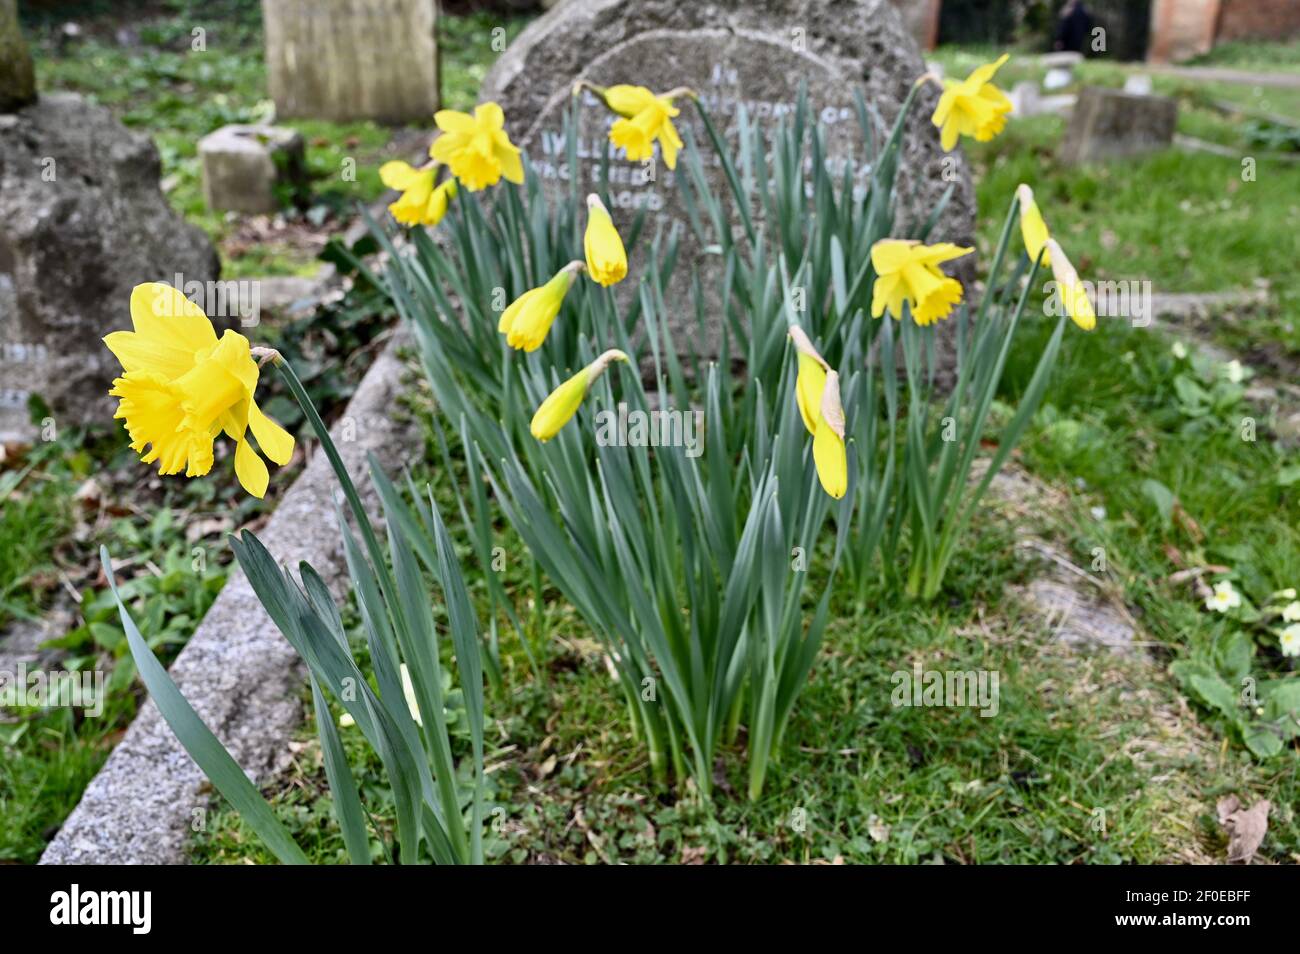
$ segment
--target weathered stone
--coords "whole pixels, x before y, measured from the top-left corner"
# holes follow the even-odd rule
[[[698,3],[652,0],[631,4],[610,0],[569,0],[532,23],[498,60],[484,82],[480,98],[502,104],[512,138],[529,154],[551,199],[567,197],[571,174],[565,154],[564,122],[578,78],[602,86],[629,82],[661,92],[682,86],[696,89],[715,123],[735,145],[738,106],[743,103],[751,120],[772,134],[779,119],[791,113],[801,83],[807,83],[811,111],[825,127],[828,163],[840,176],[846,162],[858,187],[871,175],[853,104],[856,87],[891,125],[910,88],[927,67],[890,0],[759,0]],[[597,189],[602,155],[609,153],[609,192],[615,222],[626,227],[641,207],[649,210],[648,229],[681,223],[684,236],[671,292],[680,302],[688,302],[689,267],[697,263],[714,270],[716,259],[703,256],[690,230],[673,172],[656,163],[654,181],[647,181],[643,162],[630,162],[607,142],[613,116],[588,93],[578,118],[580,192]],[[955,183],[955,193],[932,238],[973,244],[974,194],[961,152],[945,154],[930,119],[938,94],[931,86],[920,92],[906,127],[898,186],[899,212],[893,234],[903,236],[928,217],[942,194]],[[711,150],[693,105],[683,98],[678,126],[689,128],[701,150]],[[723,171],[706,155],[705,166],[716,194],[729,195]]]
[[[1132,95],[1121,90],[1098,87],[1084,87],[1079,93],[1067,131],[1059,150],[1059,158],[1065,163],[1081,163],[1095,160],[1144,154],[1168,148],[1172,144],[1177,120],[1177,102],[1169,97]]]
[[[56,426],[112,420],[113,404],[106,391],[121,367],[99,339],[112,330],[129,327],[128,303],[133,285],[154,280],[211,282],[220,269],[216,253],[204,233],[180,220],[159,191],[159,158],[151,140],[120,125],[107,110],[68,94],[49,94],[15,114],[0,116],[0,440],[32,437],[27,399],[38,394],[53,411]]]
[[[0,112],[9,112],[33,102],[36,98],[36,90],[33,63],[27,46],[22,36],[18,20],[16,0],[0,0]]]
[[[197,146],[202,168],[203,190],[208,206],[215,211],[233,211],[254,214],[274,213],[282,205],[276,187],[303,185],[306,179],[304,143],[301,135],[289,127],[237,124],[224,126],[202,138]]]
[[[370,119],[395,122],[428,121],[439,106],[440,97],[436,29],[437,0],[262,0],[269,88],[280,118],[299,117],[339,120]]]
[[[262,782],[287,766],[291,739],[301,724],[305,671],[297,655],[266,614],[243,572],[235,568],[221,593],[169,671],[190,704],[250,776]],[[163,720],[153,701],[148,701],[42,856],[41,864],[183,864],[197,814],[208,806],[212,787]],[[296,568],[300,560],[309,560],[339,599],[347,588],[347,572],[335,515],[336,479],[324,454],[317,451],[258,536],[280,563]],[[373,364],[332,432],[345,465],[355,480],[371,513],[378,513],[378,502],[366,474],[368,453],[374,453],[389,470],[417,444],[411,428],[395,419],[390,409],[399,392],[402,367],[396,351],[408,340],[399,334]]]

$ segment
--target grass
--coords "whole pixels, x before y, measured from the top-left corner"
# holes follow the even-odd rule
[[[1223,839],[1211,819],[1214,799],[1229,791],[1270,798],[1277,807],[1263,855],[1279,862],[1300,855],[1300,827],[1291,808],[1299,795],[1295,755],[1260,764],[1237,745],[1221,745],[1208,716],[1187,710],[1164,662],[1214,637],[1225,622],[1202,611],[1191,592],[1167,586],[1156,513],[1137,488],[1149,472],[1171,482],[1194,515],[1228,497],[1228,485],[1253,484],[1257,490],[1206,526],[1232,547],[1256,539],[1260,558],[1269,553],[1267,587],[1298,576],[1296,520],[1275,520],[1296,507],[1270,483],[1277,457],[1265,447],[1234,447],[1232,431],[1189,431],[1168,411],[1173,372],[1165,342],[1150,332],[1123,330],[1072,338],[1043,413],[1024,444],[1023,463],[1058,485],[1081,487],[1070,509],[1039,512],[1027,522],[1063,542],[1083,566],[1096,544],[1106,546],[1114,576],[1163,650],[1155,660],[1075,653],[1054,642],[1042,620],[1025,613],[1006,591],[1031,571],[1016,554],[1014,530],[1027,521],[988,509],[960,555],[939,606],[918,607],[883,589],[856,606],[842,596],[768,791],[758,803],[745,802],[739,760],[732,751],[719,763],[722,793],[711,811],[690,795],[654,789],[595,643],[553,590],[533,591],[527,557],[507,562],[507,585],[522,612],[544,606],[532,636],[544,650],[546,679],[532,680],[517,645],[507,636],[505,690],[490,699],[494,791],[493,853],[504,862],[881,862],[1144,863],[1221,858]],[[1001,679],[1001,710],[986,720],[970,709],[892,708],[890,675],[919,662],[926,670],[997,670]],[[328,798],[315,745],[304,734],[296,770],[272,789],[277,811],[323,862],[341,859],[341,845],[332,819],[320,824]],[[195,860],[210,863],[268,859],[237,817],[219,812],[195,844]],[[1228,457],[1222,477],[1192,492],[1186,479],[1207,456]],[[1022,388],[1028,368],[1012,367],[1007,389]],[[1276,668],[1279,660],[1260,651],[1260,671]],[[1072,413],[1083,419],[1079,430],[1061,425]],[[1097,505],[1111,515],[1100,525],[1090,511]],[[1157,467],[1146,459],[1152,445],[1161,448]],[[522,553],[518,542],[506,538],[505,552]],[[1031,355],[1042,342],[1025,341],[1022,352]]]
[[[1177,149],[1125,161],[1067,167],[1054,159],[1066,122],[1055,115],[1013,120],[1002,135],[990,143],[963,143],[972,164],[978,203],[979,249],[986,260],[991,253],[1008,199],[1019,182],[1030,183],[1048,222],[1083,275],[1092,280],[1151,280],[1153,294],[1269,289],[1270,305],[1247,321],[1215,321],[1207,330],[1220,344],[1244,354],[1280,356],[1283,368],[1300,359],[1300,278],[1291,265],[1298,247],[1290,221],[1300,213],[1300,164],[1283,161],[1250,143],[1250,122],[1204,106],[1210,99],[1237,97],[1250,109],[1285,111],[1300,123],[1300,93],[1229,84],[1204,84],[1155,75],[1155,91],[1179,97],[1179,132],[1235,147],[1257,160],[1253,182],[1244,179],[1241,160]],[[951,75],[962,75],[988,58],[986,51],[944,48],[935,55]],[[1079,70],[1083,83],[1119,86],[1131,68],[1088,60]],[[998,76],[1006,89],[1020,80],[1041,78],[1041,69],[1029,61],[1013,58]],[[1278,58],[1296,57],[1300,43],[1279,44]],[[1292,97],[1284,104],[1275,101],[1283,91]]]

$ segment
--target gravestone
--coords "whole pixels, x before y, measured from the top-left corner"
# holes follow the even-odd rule
[[[125,128],[105,109],[70,94],[44,94],[37,103],[11,114],[0,114],[0,440],[29,440],[41,434],[30,424],[29,399],[36,394],[52,409],[54,428],[92,422],[110,425],[115,403],[106,392],[121,367],[100,339],[110,331],[130,328],[129,302],[132,286],[147,281],[212,282],[220,266],[207,235],[179,218],[159,192],[159,156],[148,138]]]
[[[1079,93],[1066,133],[1059,149],[1059,157],[1064,163],[1075,164],[1103,159],[1140,155],[1168,148],[1172,144],[1177,120],[1177,102],[1169,97],[1150,95],[1136,95],[1122,90],[1098,87],[1084,87]]]
[[[16,0],[0,0],[0,112],[8,112],[33,102],[36,97],[36,91],[33,64],[29,51],[21,33],[17,15]]]
[[[204,195],[209,208],[215,211],[233,211],[254,214],[273,214],[282,204],[276,188],[282,186],[295,187],[306,183],[305,151],[301,134],[291,128],[279,126],[231,124],[223,127],[203,137],[198,144]]]
[[[479,99],[501,103],[512,138],[530,157],[547,192],[556,199],[567,195],[570,180],[563,127],[576,79],[602,86],[628,82],[662,92],[684,85],[697,91],[716,125],[735,146],[739,105],[769,134],[792,112],[801,81],[807,84],[811,114],[823,123],[829,166],[840,180],[846,162],[852,170],[855,188],[862,188],[871,174],[852,96],[856,87],[891,126],[912,84],[927,68],[891,0],[760,0],[686,4],[668,0],[567,0],[531,24],[501,56],[485,80]],[[580,193],[598,189],[602,155],[608,153],[611,214],[625,228],[641,207],[648,210],[649,235],[658,226],[683,225],[680,262],[698,261],[711,268],[716,260],[700,255],[671,171],[657,160],[651,182],[642,162],[630,162],[607,141],[613,117],[600,101],[585,92],[577,132]],[[974,244],[974,195],[962,153],[945,154],[930,119],[938,93],[929,85],[919,93],[905,130],[898,185],[899,202],[895,236],[926,220],[942,194],[955,183],[955,194],[930,239]],[[683,97],[676,125],[691,128],[716,194],[729,195],[722,169],[713,162],[707,136],[691,102]],[[687,303],[688,269],[678,265],[672,292]]]
[[[390,122],[430,122],[440,99],[436,29],[437,0],[262,0],[269,90],[280,119],[296,117],[337,120],[371,119]]]

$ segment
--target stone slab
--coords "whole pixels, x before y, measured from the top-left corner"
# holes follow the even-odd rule
[[[1141,155],[1169,148],[1173,142],[1177,119],[1177,101],[1169,97],[1137,95],[1115,89],[1089,86],[1081,89],[1071,115],[1071,119],[1057,156],[1065,163],[1076,164],[1099,160]]]
[[[8,112],[34,102],[36,98],[36,89],[33,62],[27,45],[21,33],[17,12],[16,0],[0,0],[0,112]]]

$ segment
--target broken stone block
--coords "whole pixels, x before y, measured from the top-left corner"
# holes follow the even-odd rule
[[[16,0],[0,0],[0,112],[9,112],[33,102],[36,97],[36,91],[33,64],[28,48],[21,34],[17,14]]]
[[[259,214],[272,214],[283,204],[276,190],[280,186],[293,187],[306,182],[304,144],[300,134],[286,127],[235,124],[225,126],[202,138],[198,146],[205,199],[212,210]]]
[[[160,159],[150,139],[117,123],[108,110],[68,93],[51,93],[13,114],[0,114],[0,440],[29,440],[38,435],[50,439],[55,428],[90,423],[110,425],[116,402],[107,395],[111,381],[122,369],[100,339],[109,332],[130,328],[129,300],[135,284],[151,281],[209,283],[218,277],[219,263],[211,242],[201,230],[184,222],[169,206],[159,187]],[[37,429],[32,427],[29,402],[39,396],[52,412]]]
[[[1162,150],[1172,145],[1177,119],[1177,102],[1170,97],[1137,95],[1112,88],[1084,87],[1079,93],[1068,128],[1059,150],[1059,158],[1065,163],[1074,164],[1109,158],[1139,155]]]

